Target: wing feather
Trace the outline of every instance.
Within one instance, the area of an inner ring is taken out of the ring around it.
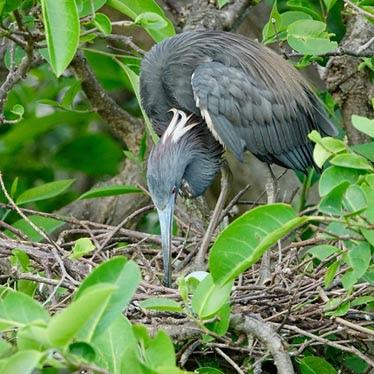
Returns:
[[[234,153],[238,159],[242,160],[244,151],[249,150],[263,161],[274,162],[286,167],[304,171],[313,164],[312,155],[312,147],[307,136],[312,129],[324,126],[316,123],[311,111],[299,104],[296,99],[290,98],[286,106],[277,96],[278,92],[275,87],[261,87],[239,68],[226,66],[218,62],[210,62],[199,65],[192,76],[191,83],[196,103],[204,117],[209,117],[209,127],[216,138],[225,146]],[[318,108],[322,122],[327,120],[322,108]],[[313,103],[318,105],[317,98]],[[326,127],[331,128],[329,123]]]

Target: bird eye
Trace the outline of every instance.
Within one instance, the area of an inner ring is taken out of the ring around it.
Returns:
[[[173,187],[171,191],[172,194],[175,194],[176,192],[176,186],[173,186]]]

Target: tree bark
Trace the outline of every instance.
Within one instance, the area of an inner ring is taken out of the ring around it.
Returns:
[[[358,66],[363,60],[346,55],[334,57],[330,60],[327,66],[327,71],[324,77],[327,88],[341,108],[343,119],[343,124],[350,144],[357,144],[367,142],[369,138],[354,128],[351,121],[352,114],[355,114],[371,118],[374,116],[373,108],[371,103],[371,99],[374,95],[374,88],[371,82],[369,69],[364,69],[358,70]],[[355,14],[350,16],[347,22],[347,32],[341,44],[341,48],[357,51],[374,37],[374,26],[360,14]],[[374,53],[374,42],[365,50]]]

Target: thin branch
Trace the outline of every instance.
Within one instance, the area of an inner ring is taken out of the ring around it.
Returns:
[[[244,316],[236,314],[232,316],[230,323],[234,330],[241,332],[249,336],[253,336],[261,340],[272,355],[279,374],[293,374],[294,372],[291,360],[289,355],[284,348],[281,337],[265,322],[251,316]]]
[[[374,19],[374,14],[371,13],[362,8],[355,4],[350,0],[344,0],[345,4],[350,7],[354,9],[354,10],[362,15],[371,19]]]

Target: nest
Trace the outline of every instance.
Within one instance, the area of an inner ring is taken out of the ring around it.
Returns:
[[[311,245],[321,240],[317,235],[314,239],[290,241],[287,237],[271,250],[272,273],[263,285],[259,285],[260,265],[256,265],[241,275],[235,282],[230,302],[232,307],[232,327],[227,334],[207,343],[201,341],[202,331],[183,314],[146,311],[139,306],[140,301],[153,297],[163,297],[180,301],[178,290],[164,287],[161,282],[163,270],[159,236],[123,228],[123,221],[118,227],[17,208],[25,216],[31,213],[64,221],[68,227],[59,233],[53,240],[48,236],[41,242],[32,242],[14,227],[8,227],[12,232],[11,236],[0,233],[0,251],[2,271],[1,280],[9,284],[20,279],[27,279],[39,283],[38,298],[54,313],[68,303],[79,284],[91,270],[104,261],[114,256],[123,255],[135,261],[140,267],[143,279],[126,313],[131,322],[146,324],[153,331],[163,327],[180,345],[178,356],[181,365],[187,368],[202,355],[213,355],[226,362],[228,372],[239,372],[233,365],[252,357],[255,361],[254,366],[270,358],[269,347],[258,339],[251,338],[248,331],[236,327],[235,319],[250,318],[270,327],[275,334],[281,338],[283,346],[290,356],[301,356],[307,347],[322,351],[326,345],[358,356],[367,362],[372,363],[368,354],[374,333],[370,328],[374,314],[357,308],[351,309],[342,317],[332,317],[328,315],[328,300],[340,297],[345,301],[370,294],[369,283],[356,284],[352,293],[348,296],[339,281],[339,273],[328,288],[323,287],[326,268],[322,263],[311,271],[310,265],[312,258],[300,255]],[[174,274],[186,274],[201,243],[200,237],[190,233],[187,237],[173,237]],[[36,272],[24,273],[9,265],[9,259],[14,249],[20,249],[27,253]],[[97,248],[88,255],[75,261],[69,257],[76,238],[89,237]],[[59,287],[66,289],[59,297],[56,292]],[[40,271],[44,276],[35,275]]]

